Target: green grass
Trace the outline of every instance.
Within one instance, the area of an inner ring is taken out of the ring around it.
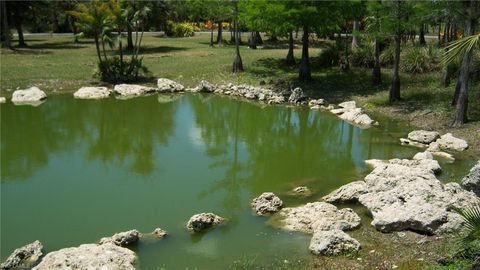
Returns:
[[[322,68],[319,63],[319,56],[325,41],[319,41],[311,45],[310,52],[313,82],[305,83],[297,81],[298,66],[290,67],[284,65],[287,49],[285,43],[263,49],[252,50],[245,46],[241,46],[241,51],[245,72],[240,74],[231,74],[234,50],[232,45],[209,48],[209,35],[203,34],[189,38],[145,37],[142,50],[145,64],[151,72],[152,78],[148,83],[155,84],[154,78],[164,77],[178,81],[188,87],[194,87],[203,79],[216,83],[245,83],[256,85],[262,83],[282,89],[300,86],[312,96],[324,98],[331,103],[354,99],[367,109],[401,119],[421,128],[449,131],[454,109],[450,105],[454,90],[455,81],[447,88],[440,87],[441,70],[418,75],[401,74],[401,88],[403,100],[395,104],[387,104],[391,75],[391,69],[382,69],[383,83],[379,86],[373,86],[371,82],[371,69],[353,68],[348,72],[341,72],[338,67]],[[27,37],[28,48],[19,48],[13,51],[1,48],[0,61],[1,74],[0,96],[10,96],[13,90],[35,85],[48,92],[72,92],[82,86],[101,83],[93,76],[96,70],[96,56],[93,41],[86,39],[77,44],[69,37]],[[480,87],[478,80],[471,82],[469,102],[469,117],[471,122],[463,127],[454,131],[454,135],[466,138],[472,145],[476,154],[480,153]],[[297,44],[295,54],[298,63],[301,51],[301,44]],[[246,33],[242,38],[244,42],[248,39]]]

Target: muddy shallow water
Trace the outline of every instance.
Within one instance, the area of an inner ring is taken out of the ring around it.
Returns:
[[[202,269],[244,267],[246,263],[267,263],[272,260],[298,258],[308,261],[312,258],[308,251],[310,236],[299,233],[284,232],[266,225],[267,218],[254,216],[249,206],[251,199],[265,191],[277,192],[287,206],[293,206],[317,199],[345,183],[363,178],[369,171],[364,163],[365,159],[411,158],[419,149],[399,145],[398,138],[410,131],[405,125],[381,118],[379,127],[361,129],[340,120],[330,113],[282,106],[270,106],[211,95],[188,94],[179,96],[154,95],[126,100],[75,100],[69,95],[54,96],[38,107],[18,106],[9,103],[1,105],[1,255],[2,261],[16,248],[37,239],[43,243],[47,251],[98,241],[101,237],[134,228],[146,234],[159,226],[171,234],[164,240],[146,239],[133,248],[139,254],[138,266],[143,269]],[[185,222],[195,213],[211,211],[229,219],[229,224],[202,235],[190,235],[184,228]],[[444,172],[441,176],[442,181],[456,181],[467,172],[472,160],[456,154],[457,160],[453,165],[441,162]],[[288,196],[288,191],[299,185],[309,186],[315,193],[307,199]]]

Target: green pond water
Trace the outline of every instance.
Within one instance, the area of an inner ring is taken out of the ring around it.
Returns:
[[[37,107],[1,104],[1,257],[2,261],[16,248],[38,239],[43,243],[46,252],[98,241],[101,237],[134,228],[146,234],[159,226],[171,234],[164,240],[145,239],[133,248],[138,254],[138,267],[142,269],[218,269],[242,267],[250,263],[267,265],[274,261],[298,259],[307,261],[313,259],[308,250],[310,236],[278,230],[266,224],[268,218],[255,216],[249,206],[251,199],[265,191],[276,192],[288,207],[315,200],[346,183],[363,178],[370,170],[364,165],[364,159],[410,158],[419,150],[399,145],[398,139],[410,130],[405,126],[377,116],[381,126],[363,130],[340,120],[330,113],[283,106],[269,106],[217,96],[188,94],[168,100],[171,96],[155,95],[125,100],[110,99],[89,101],[72,99],[71,95],[52,96],[43,104]],[[229,219],[227,225],[200,235],[189,235],[184,226],[191,215],[201,212],[213,212]],[[473,162],[468,158],[458,154],[455,164],[441,163],[444,171],[440,178],[445,181],[459,179]],[[287,192],[300,184],[310,187],[315,194],[309,198],[293,198]]]

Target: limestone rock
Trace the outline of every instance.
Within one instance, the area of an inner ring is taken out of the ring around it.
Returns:
[[[429,144],[433,142],[439,138],[440,136],[440,134],[438,132],[432,131],[418,130],[414,130],[416,131],[413,131],[408,134],[408,138],[409,140],[425,144]]]
[[[272,192],[266,192],[255,198],[254,198],[251,204],[252,207],[258,215],[267,215],[265,214],[273,213],[278,211],[282,208],[283,204],[282,200]]]
[[[104,87],[82,87],[74,93],[74,98],[81,99],[98,99],[105,98],[109,97],[109,96],[111,92],[108,88]]]
[[[335,206],[331,204],[323,202],[313,202],[299,207],[285,208],[279,211],[277,215],[279,216],[282,222],[279,226],[288,230],[310,233],[317,231],[338,229],[339,230],[349,230],[359,227],[361,219],[353,210],[349,208],[339,209]]]
[[[157,82],[158,91],[161,92],[180,92],[184,90],[185,88],[184,86],[172,80],[164,78],[160,78]]]
[[[480,161],[478,161],[478,163],[473,167],[471,169],[467,176],[466,176],[462,179],[461,184],[465,189],[473,192],[478,196],[480,197]]]
[[[0,105],[2,103],[6,103],[6,98],[4,97],[0,97]]]
[[[30,88],[23,90],[15,90],[12,96],[12,102],[17,105],[36,105],[41,104],[41,101],[45,99],[47,96],[44,92],[37,87],[30,87]]]
[[[100,240],[100,244],[110,243],[123,247],[128,246],[135,243],[139,240],[139,236],[140,234],[137,230],[133,229],[128,231],[117,233],[110,237],[105,237]]]
[[[343,114],[339,115],[340,118],[347,121],[354,122],[356,118],[363,114],[363,110],[360,108],[353,108],[355,109],[350,109],[344,112]]]
[[[186,227],[189,231],[194,232],[202,232],[214,227],[220,224],[225,221],[225,219],[219,216],[212,213],[200,213],[202,214],[197,214],[191,217],[187,223]]]
[[[147,93],[155,91],[155,88],[140,85],[132,84],[119,84],[114,86],[114,92],[122,96],[138,96],[143,95]]]
[[[354,121],[355,124],[363,126],[369,126],[374,124],[375,122],[375,121],[371,119],[368,115],[363,113],[364,114],[360,114]]]
[[[310,244],[309,248],[312,253],[319,255],[324,255],[328,256],[346,254],[344,253],[354,252],[359,250],[361,245],[357,240],[351,237],[343,231],[339,230],[330,230],[328,231],[318,231],[314,233],[312,238]]]
[[[461,221],[458,214],[451,210],[455,208],[463,208],[480,201],[473,193],[464,190],[456,183],[443,184],[436,178],[435,173],[439,171],[440,167],[437,161],[428,159],[420,160],[407,160],[393,159],[386,162],[376,162],[373,171],[364,178],[369,192],[359,196],[359,202],[369,210],[373,217],[372,225],[380,231],[385,232],[411,230],[432,234],[441,233],[458,228]]]
[[[304,99],[304,95],[303,91],[300,87],[296,87],[296,88],[292,90],[292,92],[289,97],[288,102],[291,103],[296,104],[300,102]]]
[[[350,202],[357,201],[360,195],[364,194],[368,192],[367,185],[364,181],[355,181],[344,185],[323,197],[323,200],[330,203],[337,202]]]
[[[34,263],[39,259],[42,253],[43,246],[38,240],[34,241],[34,242],[14,250],[14,252],[0,265],[0,269],[3,270],[15,269],[18,267],[26,265],[27,266]]]
[[[409,145],[417,147],[424,148],[428,146],[425,144],[414,141],[408,139],[402,138],[400,138],[400,141],[402,145]],[[429,149],[428,151],[430,151]]]
[[[440,148],[444,150],[448,150],[463,151],[467,149],[468,148],[468,144],[465,140],[454,137],[451,133],[447,133],[443,135],[436,142],[438,143]]]
[[[346,110],[342,108],[337,108],[339,109],[331,109],[330,112],[332,112],[334,114],[340,115],[346,112]]]
[[[311,107],[320,106],[325,104],[325,100],[323,99],[313,99],[308,102],[309,107]]]
[[[427,150],[428,151],[434,153],[432,152],[437,152],[441,150],[440,147],[439,143],[437,142],[433,142],[429,144]]]
[[[431,153],[427,151],[423,152],[420,152],[414,155],[413,159],[415,160],[428,159],[433,159],[433,157],[432,153]]]
[[[450,154],[445,152],[439,151],[430,152],[432,153],[432,155],[446,159],[451,162],[454,162],[455,160],[455,158]],[[428,149],[427,150],[428,152]]]
[[[351,110],[357,108],[356,106],[356,102],[354,101],[346,101],[348,102],[343,102],[337,105],[341,108],[348,109],[346,110]]]
[[[33,270],[54,270],[77,269],[87,270],[88,269],[104,269],[127,270],[135,270],[134,263],[136,259],[134,252],[126,248],[120,247],[111,243],[107,243],[102,245],[90,244],[85,244],[78,247],[68,248],[63,249],[49,253],[44,257],[40,264],[33,268]]]
[[[215,86],[207,81],[206,80],[202,80],[199,84],[194,90],[194,92],[203,92],[210,93],[215,91]]]
[[[160,228],[157,228],[151,233],[155,236],[159,238],[163,238],[169,234],[164,230]]]

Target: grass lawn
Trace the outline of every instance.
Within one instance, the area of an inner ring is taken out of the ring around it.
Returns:
[[[152,78],[165,77],[178,81],[188,87],[195,87],[200,80],[204,79],[214,83],[246,83],[258,86],[262,81],[268,85],[284,88],[300,86],[314,97],[321,97],[332,103],[352,99],[356,100],[368,110],[382,113],[409,122],[413,125],[422,128],[438,130],[442,132],[451,132],[455,135],[467,139],[472,146],[472,158],[478,159],[480,152],[480,87],[478,78],[471,83],[470,93],[469,116],[471,122],[458,129],[449,129],[454,109],[449,105],[454,91],[454,81],[449,88],[439,87],[441,72],[435,72],[419,75],[401,74],[402,96],[404,100],[392,105],[387,103],[391,69],[382,69],[383,83],[380,87],[371,85],[370,69],[353,68],[348,72],[342,72],[337,68],[322,68],[317,64],[322,48],[322,43],[314,43],[310,49],[313,81],[308,83],[297,82],[298,67],[289,67],[282,64],[287,52],[285,44],[254,50],[242,46],[241,51],[245,72],[241,74],[231,74],[231,67],[233,60],[234,47],[229,45],[222,47],[209,48],[209,34],[200,34],[190,38],[169,38],[150,36],[145,37],[142,49],[145,64],[152,73]],[[35,85],[48,92],[72,92],[82,86],[101,83],[94,76],[96,68],[96,55],[93,40],[83,40],[79,43],[74,43],[72,37],[47,37],[27,37],[28,48],[20,48],[13,51],[2,48],[0,56],[1,72],[0,96],[10,96],[13,90]],[[301,52],[301,45],[296,45],[295,56],[299,59]],[[241,39],[247,40],[246,33]],[[154,79],[147,83],[155,84]]]

